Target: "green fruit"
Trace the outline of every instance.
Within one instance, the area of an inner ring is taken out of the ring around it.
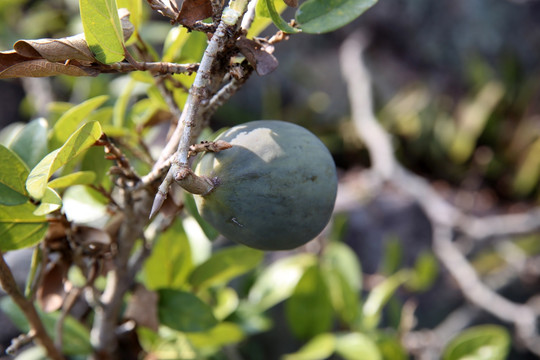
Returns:
[[[196,167],[195,174],[212,179],[217,185],[209,194],[195,197],[197,208],[202,217],[228,239],[255,248],[265,250],[287,250],[303,245],[318,235],[327,224],[332,214],[337,192],[337,179],[335,166],[329,151],[317,137],[303,127],[285,121],[254,121],[233,127],[215,139],[229,142],[234,147],[217,153],[206,153]]]

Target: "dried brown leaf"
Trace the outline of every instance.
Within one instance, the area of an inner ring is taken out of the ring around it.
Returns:
[[[267,47],[260,43],[260,42],[242,37],[237,41],[237,45],[241,53],[245,56],[248,61],[255,69],[258,74],[262,76],[268,74],[277,68],[279,64],[278,60],[271,54],[272,47]]]
[[[127,319],[134,320],[138,325],[147,327],[157,332],[159,324],[157,305],[158,307],[158,296],[156,292],[148,290],[142,284],[137,284],[132,296],[129,301],[124,316]]]
[[[30,58],[42,58],[52,62],[63,62],[69,60],[77,60],[90,63],[97,61],[88,47],[83,34],[79,34],[71,37],[56,39],[21,40],[19,40],[14,45],[14,50],[21,55]]]
[[[56,311],[61,308],[66,294],[65,283],[66,278],[69,267],[69,264],[61,257],[58,262],[50,263],[46,270],[44,271],[41,283],[36,293],[36,297],[39,304],[43,311],[48,312]]]
[[[66,63],[67,64],[53,62],[43,59],[35,59],[23,57],[15,52],[13,56],[0,56],[0,79],[5,78],[32,77],[41,77],[61,75],[78,76],[96,76],[99,74],[99,70],[86,67],[75,61]],[[7,55],[5,51],[2,55]]]
[[[298,5],[298,0],[284,0],[285,3],[290,7],[297,7]]]
[[[210,0],[184,0],[178,16],[178,22],[184,25],[189,27],[193,25],[196,21],[203,20],[212,16],[212,5]]]

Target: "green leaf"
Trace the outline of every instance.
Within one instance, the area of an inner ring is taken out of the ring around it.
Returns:
[[[389,277],[372,289],[367,298],[362,309],[363,313],[363,324],[365,328],[372,329],[376,327],[380,321],[382,309],[402,284],[410,279],[411,276],[409,271],[402,270]]]
[[[259,36],[261,32],[267,28],[272,22],[268,8],[265,1],[258,1],[256,7],[256,14],[253,22],[251,26],[248,31],[247,37],[252,38],[256,36]],[[273,2],[277,13],[281,14],[287,7],[284,1],[278,1],[277,3]]]
[[[188,32],[186,28],[182,26],[172,27],[167,36],[164,43],[162,62],[171,62],[179,60],[179,55],[181,54],[181,50],[183,46],[189,38]]]
[[[151,255],[146,261],[143,268],[143,277],[145,286],[151,290],[156,290],[162,288],[167,288],[176,289],[180,288],[186,283],[188,275],[193,267],[191,249],[180,220],[177,220],[167,231],[159,236],[153,247]]]
[[[74,318],[68,315],[64,320],[62,344],[62,352],[67,355],[85,355],[92,353],[92,347],[89,340],[90,334],[87,328],[86,328]],[[0,307],[8,316],[19,330],[26,333],[31,330],[25,316],[15,303],[8,296],[0,301]],[[45,313],[36,306],[39,315],[42,320],[44,326],[47,333],[54,339],[56,324],[60,316],[60,312]]]
[[[385,242],[384,247],[384,253],[382,261],[381,269],[381,273],[384,275],[389,276],[398,271],[402,264],[403,260],[403,247],[401,242],[398,237],[392,236]]]
[[[344,26],[358,17],[377,2],[377,0],[308,0],[301,5],[298,9],[295,17],[302,31],[308,33],[318,34],[332,31]]]
[[[58,193],[49,187],[47,187],[39,205],[34,212],[34,215],[40,216],[41,215],[46,215],[55,211],[62,206],[62,200]]]
[[[28,169],[21,159],[12,151],[0,144],[0,168],[2,169],[0,172],[0,205],[19,205],[24,203],[28,200],[27,193],[24,184],[29,172]]]
[[[292,295],[285,303],[285,311],[289,325],[293,333],[299,338],[306,339],[327,331],[331,328],[333,315],[331,300],[329,294],[320,266],[315,265],[306,269],[306,270],[296,286]]]
[[[424,291],[428,289],[433,284],[437,277],[438,273],[438,264],[437,260],[434,255],[430,253],[424,252],[419,255],[412,270],[411,278],[406,284],[407,288],[411,289],[415,291]]]
[[[9,146],[11,150],[15,152],[26,164],[30,168],[34,167],[47,153],[47,142],[48,122],[43,118],[38,118],[27,124],[15,137]]]
[[[159,302],[158,311],[160,323],[173,329],[184,332],[197,332],[206,331],[215,326],[217,322],[209,306],[193,294],[185,291],[170,289],[161,289],[159,292]]]
[[[55,189],[64,188],[75,185],[85,185],[92,184],[96,178],[96,174],[91,171],[80,171],[74,173],[57,178],[49,181],[48,186]]]
[[[379,332],[377,338],[377,346],[381,354],[383,359],[400,360],[408,360],[409,356],[407,352],[404,348],[397,334],[393,334],[384,332]]]
[[[32,203],[27,203],[15,206],[0,206],[0,251],[14,250],[32,246],[42,240],[48,227],[47,219],[43,216],[36,216],[33,213],[36,208]]]
[[[263,0],[265,4],[271,19],[278,29],[286,33],[292,34],[300,32],[300,30],[296,28],[292,27],[284,20],[276,9],[274,2],[276,0]]]
[[[129,78],[126,85],[124,86],[122,91],[114,105],[113,112],[113,126],[120,128],[124,127],[125,117],[130,97],[134,89],[137,82],[133,78]]]
[[[225,284],[235,277],[242,275],[255,268],[263,260],[264,252],[256,250],[240,245],[223,249],[215,253],[207,260],[194,269],[189,278],[190,283],[197,288],[203,288],[219,284]]]
[[[50,153],[35,166],[30,173],[26,182],[26,189],[31,196],[36,199],[41,199],[45,192],[49,179],[55,171],[78,156],[84,151],[92,146],[101,136],[102,132],[99,123],[95,122],[89,122],[77,130],[66,142],[62,147]]]
[[[317,260],[313,254],[299,254],[294,256],[291,256],[278,260],[263,270],[251,288],[248,297],[250,303],[256,306],[260,311],[264,311],[290,297],[303,274],[305,269],[315,264]]]
[[[79,0],[80,12],[84,30],[85,38],[90,49],[98,61],[105,64],[110,64],[124,60],[124,40],[120,21],[115,0]]]
[[[334,309],[344,323],[352,325],[358,317],[359,313],[359,294],[358,290],[352,288],[349,282],[345,278],[342,273],[334,268],[329,268],[325,267],[323,273],[329,292],[332,305]]]
[[[344,243],[340,242],[330,242],[323,253],[323,261],[333,268],[340,272],[353,290],[359,291],[362,287],[362,272],[358,257],[350,247]]]
[[[318,334],[303,346],[297,352],[290,354],[285,355],[282,360],[321,360],[328,359],[332,355],[335,350],[336,346],[336,339],[334,335],[330,333]],[[370,358],[364,358],[367,359],[372,359]]]
[[[117,6],[120,10],[120,8],[127,8],[130,14],[129,19],[135,28],[135,32],[137,32],[140,26],[142,21],[142,17],[143,9],[142,0],[117,0]],[[130,38],[133,39],[133,36]]]
[[[49,141],[50,149],[55,149],[61,146],[80,125],[82,121],[90,115],[90,113],[103,104],[109,97],[105,95],[95,97],[75,106],[74,106],[64,113],[56,122],[52,130]]]
[[[382,358],[381,354],[375,342],[363,333],[349,333],[336,336],[336,352],[345,360],[363,360],[367,359],[374,360],[381,360]]]
[[[470,328],[463,331],[455,337],[448,343],[443,352],[443,360],[502,360],[506,359],[509,352],[510,344],[511,340],[507,330],[501,326],[493,325],[483,325]]]
[[[218,348],[227,345],[237,343],[243,340],[245,336],[243,331],[239,325],[229,322],[222,322],[205,332],[187,334],[187,338],[194,347],[199,348],[205,348],[209,347],[214,348]]]

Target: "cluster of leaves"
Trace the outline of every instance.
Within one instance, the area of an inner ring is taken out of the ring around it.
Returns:
[[[95,351],[90,340],[93,304],[87,300],[88,313],[77,317],[70,315],[69,297],[90,289],[93,296],[103,291],[115,246],[119,242],[117,221],[122,221],[124,208],[117,201],[118,192],[139,181],[138,173],[150,172],[161,132],[177,119],[176,111],[167,100],[168,94],[179,109],[186,101],[193,78],[189,73],[195,71],[207,44],[207,34],[193,30],[208,29],[213,23],[204,20],[214,15],[210,1],[184,1],[181,9],[161,1],[148,1],[175,23],[156,43],[163,46],[161,54],[153,48],[151,39],[152,25],[140,0],[79,0],[83,35],[56,39],[24,40],[15,43],[13,51],[0,53],[0,77],[68,75],[73,76],[101,75],[82,84],[98,90],[98,96],[90,97],[79,104],[53,103],[49,117],[7,127],[0,134],[0,252],[35,246],[35,255],[27,285],[26,296],[38,304],[39,315],[47,331],[66,355],[83,357]],[[362,296],[361,267],[355,254],[337,236],[324,245],[320,253],[300,252],[267,264],[262,252],[239,246],[216,248],[212,243],[218,234],[200,220],[196,213],[186,214],[182,207],[193,208],[190,199],[172,195],[161,213],[144,230],[145,243],[140,239],[135,250],[143,253],[148,245],[152,249],[126,299],[122,320],[125,324],[136,323],[137,343],[146,353],[159,358],[224,358],[222,349],[230,345],[247,344],[253,335],[269,330],[273,326],[268,311],[283,303],[290,332],[306,344],[296,352],[285,355],[284,359],[321,359],[336,354],[345,359],[404,359],[408,356],[399,341],[399,328],[382,331],[383,310],[402,285],[419,291],[430,286],[435,272],[432,257],[421,257],[413,269],[394,269],[386,279]],[[247,43],[237,45],[249,63],[260,74],[266,74],[277,65],[267,57],[272,54],[251,40],[272,22],[285,33],[322,33],[341,27],[357,17],[374,4],[375,0],[307,0],[299,6],[293,22],[286,22],[280,15],[287,5],[298,6],[295,1],[259,0],[254,21],[246,37]],[[448,346],[445,359],[455,359],[487,347],[503,355],[508,347],[507,334],[496,329],[483,329],[463,335]],[[22,332],[30,331],[26,315],[7,297],[0,305]],[[157,80],[148,72],[136,72],[111,78],[111,84],[99,78],[104,74],[147,69],[167,76]],[[23,352],[27,359],[43,358],[41,348]],[[131,22],[121,21],[116,8],[128,8]],[[193,64],[187,71],[176,71],[180,62]],[[133,60],[125,48],[136,50],[141,61]]]

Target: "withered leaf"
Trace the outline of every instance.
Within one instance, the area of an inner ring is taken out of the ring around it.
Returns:
[[[298,5],[298,0],[284,0],[285,3],[290,7],[297,7]]]
[[[83,33],[74,36],[58,39],[19,40],[14,45],[14,50],[21,55],[30,58],[42,58],[52,62],[57,62],[69,60],[79,60],[79,61],[91,63],[97,61],[88,47]]]
[[[0,79],[5,78],[32,77],[41,77],[61,75],[78,76],[96,76],[99,74],[99,70],[86,67],[75,61],[66,64],[53,62],[43,59],[27,58],[13,52],[13,56],[7,52],[2,52],[0,55]]]
[[[124,316],[127,319],[134,320],[138,325],[147,327],[157,332],[159,324],[158,313],[157,306],[158,308],[158,296],[156,292],[148,290],[142,284],[137,284],[132,296],[129,301]]]
[[[257,41],[242,37],[237,41],[237,45],[241,53],[245,56],[248,61],[255,69],[258,74],[262,76],[267,75],[278,67],[279,63],[278,61],[269,51],[271,47],[267,48],[264,45]]]
[[[188,27],[193,25],[197,21],[205,19],[212,16],[212,5],[210,0],[184,0],[178,16],[178,22]]]
[[[69,265],[62,257],[56,262],[50,263],[44,272],[41,283],[36,293],[36,298],[41,308],[46,312],[51,312],[60,309],[66,294],[65,281],[69,267]]]

